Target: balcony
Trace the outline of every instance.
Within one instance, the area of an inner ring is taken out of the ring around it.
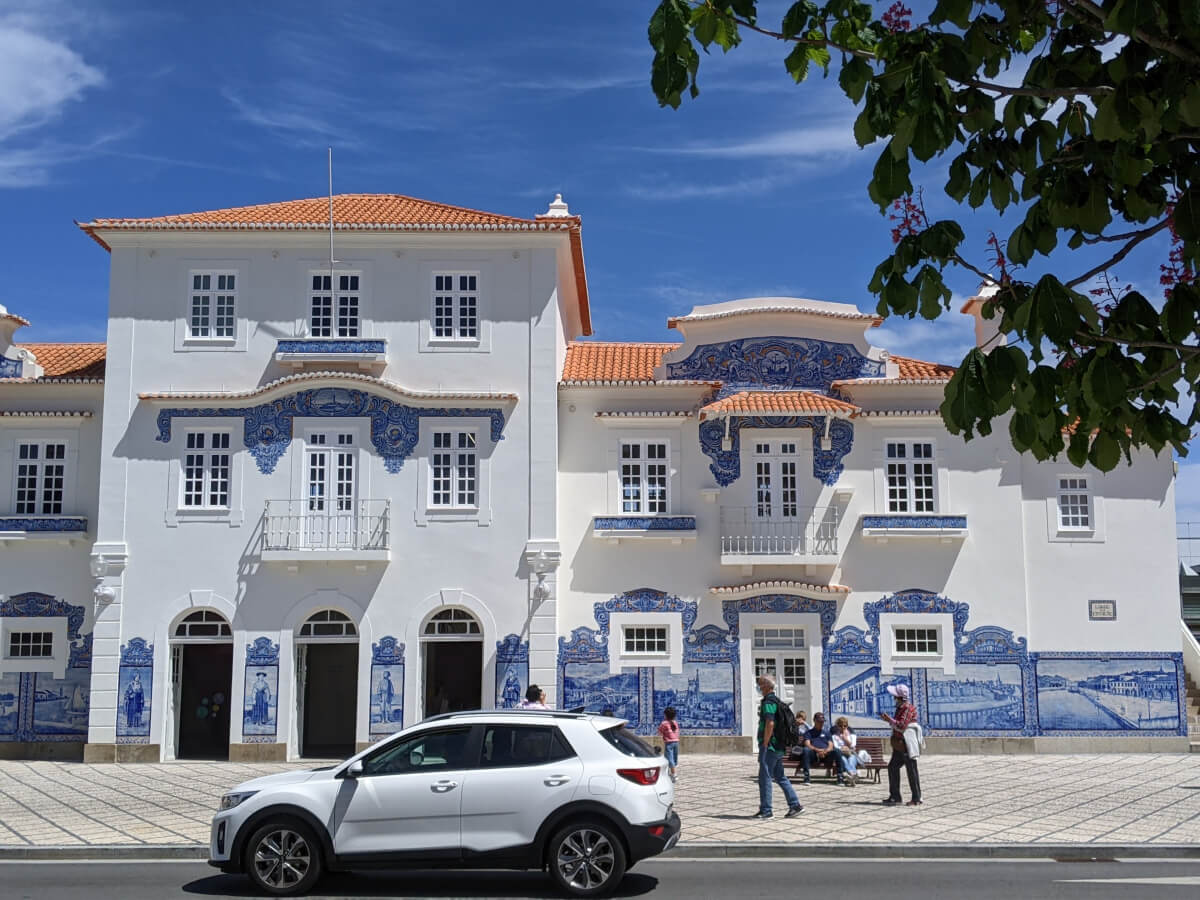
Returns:
[[[863,537],[870,538],[882,543],[891,538],[924,538],[948,542],[965,539],[968,533],[966,515],[942,515],[923,513],[911,513],[863,515],[861,527]]]
[[[262,560],[295,563],[310,561],[337,561],[354,563],[383,562],[390,560],[390,500],[361,500],[343,501],[350,508],[338,509],[339,501],[333,499],[324,501],[324,509],[310,509],[314,501],[306,500],[268,500],[263,519]]]
[[[382,339],[336,338],[279,339],[274,357],[279,364],[299,369],[315,364],[328,364],[333,363],[352,364],[363,370],[378,372],[386,366],[387,341]]]
[[[838,529],[840,521],[840,508],[835,506],[813,507],[794,507],[795,515],[777,519],[760,516],[756,507],[724,507],[720,509],[721,564],[740,565],[837,564],[839,552]]]
[[[685,540],[694,540],[696,536],[696,520],[694,516],[682,515],[620,515],[618,516],[597,516],[593,518],[593,537],[606,540],[610,543],[618,543],[622,540],[665,540],[675,544],[680,544]]]
[[[43,542],[54,542],[68,544],[87,537],[87,518],[83,516],[65,515],[15,515],[13,516],[0,516],[0,545],[6,545],[12,542],[38,541]]]

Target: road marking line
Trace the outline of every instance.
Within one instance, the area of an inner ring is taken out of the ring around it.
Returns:
[[[1195,885],[1200,886],[1200,875],[1196,876],[1175,876],[1143,877],[1110,878],[1074,879],[1058,879],[1055,883],[1126,884],[1133,885],[1163,885],[1186,886]]]

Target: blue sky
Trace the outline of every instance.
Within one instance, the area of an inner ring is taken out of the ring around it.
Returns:
[[[7,280],[0,302],[35,322],[19,336],[25,340],[100,340],[104,336],[108,257],[72,223],[100,216],[156,215],[320,195],[326,191],[325,147],[333,146],[337,192],[393,192],[515,215],[541,213],[558,190],[582,217],[596,337],[609,339],[672,340],[664,320],[701,303],[754,295],[793,295],[875,306],[865,286],[875,265],[890,252],[889,225],[864,192],[878,148],[857,149],[850,129],[855,113],[830,77],[795,86],[783,70],[781,47],[755,35],[728,57],[716,51],[701,64],[701,97],[676,111],[659,108],[649,88],[650,49],[645,36],[652,0],[395,3],[211,2],[204,4],[0,0],[0,227]],[[954,309],[937,322],[888,321],[871,339],[898,353],[954,364],[972,342],[971,323],[956,307],[978,287],[973,275],[952,274]],[[989,229],[1006,237],[1017,223],[1014,215],[962,214],[941,193],[948,161],[935,160],[918,176],[933,216],[958,215],[981,265]],[[1118,270],[1119,278],[1157,297],[1158,265],[1168,250],[1164,242],[1141,247]],[[1180,471],[1181,513],[1200,521],[1200,459]],[[786,3],[765,3],[766,18],[777,20]]]

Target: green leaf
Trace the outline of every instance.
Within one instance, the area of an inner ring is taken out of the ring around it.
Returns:
[[[783,17],[781,31],[785,39],[790,40],[796,37],[806,30],[811,17],[817,12],[817,8],[811,0],[800,0],[790,7]]]
[[[1124,402],[1127,392],[1131,387],[1117,362],[1111,356],[1095,356],[1085,372],[1082,382],[1084,397],[1091,409],[1108,411],[1118,406]]]
[[[865,147],[876,140],[876,134],[872,129],[870,124],[868,112],[865,109],[856,119],[853,128],[855,140],[859,147]]]
[[[1069,461],[1078,468],[1082,468],[1087,462],[1089,447],[1089,434],[1083,429],[1076,428],[1069,441],[1067,453]]]
[[[970,24],[973,0],[939,0],[929,17],[930,24],[938,24],[944,21],[949,21],[964,29]]]
[[[1023,413],[1015,413],[1010,420],[1009,431],[1014,448],[1020,452],[1024,452],[1030,449],[1036,439],[1036,420],[1030,415]]]
[[[1108,472],[1115,468],[1120,459],[1120,447],[1117,441],[1109,432],[1101,431],[1093,438],[1088,456],[1089,461],[1098,469],[1103,472]]]
[[[1112,220],[1112,216],[1103,182],[1098,178],[1092,178],[1090,182],[1089,190],[1086,200],[1080,209],[1078,220],[1080,227],[1085,231],[1097,234],[1101,233]]]
[[[867,62],[859,57],[852,57],[844,63],[839,74],[839,83],[849,99],[856,104],[862,99],[866,86],[872,75],[871,69]]]
[[[697,41],[707,48],[716,37],[719,25],[722,18],[711,6],[703,5],[695,9],[692,18],[692,31]]]
[[[1195,241],[1200,240],[1200,188],[1193,187],[1181,196],[1174,207],[1173,222],[1174,228],[1179,237],[1186,241]]]
[[[1164,334],[1170,342],[1182,343],[1195,336],[1200,329],[1200,291],[1194,284],[1178,284],[1171,291],[1162,310],[1161,318]]]
[[[1194,83],[1188,87],[1185,97],[1180,101],[1178,108],[1180,116],[1189,126],[1200,127],[1200,86]]]
[[[889,144],[881,153],[873,171],[873,177],[869,187],[870,196],[883,210],[891,203],[903,195],[912,193],[913,189],[909,176],[910,170],[907,155],[897,161],[894,155]]]
[[[969,191],[971,178],[969,169],[963,156],[959,155],[951,164],[949,170],[949,179],[945,187],[945,192],[960,204]]]
[[[881,300],[893,313],[901,315],[911,315],[917,311],[918,293],[915,287],[911,284],[900,273],[894,273],[887,281],[881,293]]]
[[[785,60],[785,66],[796,84],[806,80],[809,63],[809,57],[807,53],[807,48],[803,45],[797,44],[788,55]]]
[[[1118,141],[1130,137],[1129,133],[1123,128],[1117,113],[1117,102],[1115,94],[1110,93],[1101,100],[1097,107],[1092,126],[1093,135],[1099,140],[1106,141]]]
[[[1033,234],[1023,222],[1011,234],[1006,246],[1008,257],[1013,263],[1024,264],[1029,262],[1035,252],[1036,246]]]

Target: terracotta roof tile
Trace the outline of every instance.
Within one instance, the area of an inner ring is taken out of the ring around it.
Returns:
[[[943,364],[924,361],[892,354],[891,359],[896,362],[899,368],[899,377],[911,379],[948,379],[953,376],[956,371],[956,367]]]
[[[654,370],[660,365],[665,354],[681,345],[672,343],[594,342],[569,342],[562,377],[563,381],[653,381]]]
[[[857,406],[812,391],[741,391],[701,407],[700,420],[720,415],[787,416],[814,414],[833,414],[854,415],[860,410]]]
[[[44,368],[44,378],[103,378],[105,373],[106,344],[102,343],[22,343],[17,345],[34,353],[37,363]]]

